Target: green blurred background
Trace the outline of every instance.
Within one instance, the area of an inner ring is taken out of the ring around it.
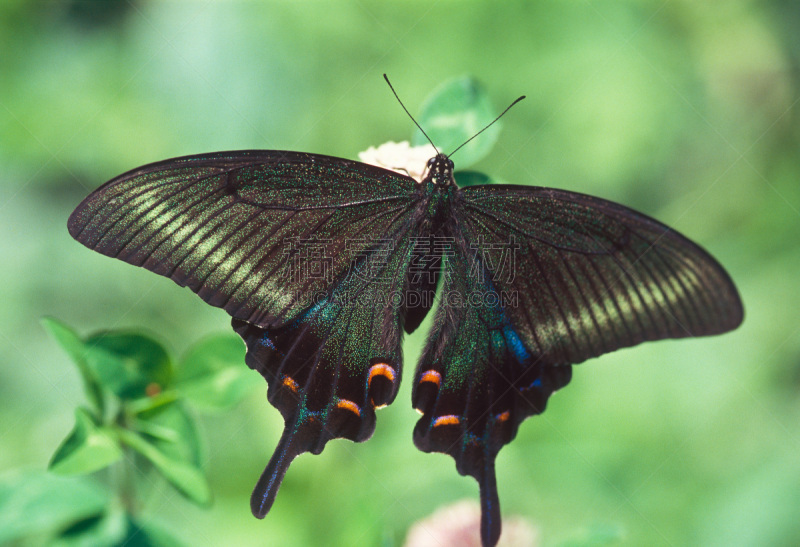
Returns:
[[[361,1],[332,2],[46,1],[4,0],[0,8],[0,375],[0,471],[43,468],[74,422],[72,409],[84,400],[77,371],[38,323],[42,315],[54,315],[85,333],[102,328],[147,327],[178,353],[204,335],[229,330],[229,317],[163,278],[89,251],[71,239],[65,227],[68,214],[90,190],[125,170],[163,158],[209,151],[251,148],[300,150],[353,158],[368,146],[411,137],[413,127],[380,77],[386,71],[413,114],[430,91],[449,77],[471,74],[482,81],[499,109],[522,93],[529,97],[506,116],[498,146],[475,168],[510,182],[570,189],[618,201],[657,218],[699,242],[726,266],[741,291],[747,314],[741,329],[717,338],[653,343],[604,356],[577,367],[571,385],[552,398],[547,413],[526,423],[497,461],[502,510],[531,520],[544,545],[582,544],[601,537],[631,545],[800,545],[800,244],[800,10],[794,0],[703,2],[689,0],[545,2]],[[216,500],[211,510],[195,507],[166,485],[155,487],[144,511],[192,545],[400,545],[410,524],[458,498],[477,498],[477,483],[456,473],[451,457],[421,454],[410,441],[415,419],[407,380],[394,405],[379,413],[378,429],[369,443],[332,442],[321,456],[302,455],[291,467],[270,516],[259,522],[249,514],[248,495],[281,434],[281,418],[265,399],[266,384],[230,413],[200,417],[206,448],[205,464]],[[405,344],[407,379],[425,337],[415,334]]]

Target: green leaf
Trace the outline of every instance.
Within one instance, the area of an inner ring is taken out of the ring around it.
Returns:
[[[222,409],[231,407],[245,397],[250,390],[263,384],[260,377],[244,365],[245,347],[240,337],[228,335],[217,335],[202,341],[189,350],[177,369],[174,386],[186,397],[198,405],[207,409]]]
[[[122,441],[152,463],[156,469],[183,494],[189,499],[200,505],[208,505],[211,500],[211,494],[209,486],[203,472],[193,464],[183,461],[170,458],[151,443],[140,435],[118,427],[118,434]]]
[[[201,449],[201,441],[194,418],[188,414],[183,405],[176,401],[138,414],[131,427],[152,438],[151,443],[159,450],[172,459],[189,461],[195,465],[199,465],[202,458]]]
[[[496,183],[496,181],[487,175],[476,171],[466,170],[464,171],[455,171],[454,176],[459,187],[482,185]]]
[[[125,407],[129,413],[137,414],[149,411],[153,411],[159,408],[170,404],[178,399],[179,394],[174,390],[170,389],[150,396],[135,400],[127,401]]]
[[[450,80],[441,85],[425,100],[418,122],[441,152],[449,154],[476,134],[495,119],[497,115],[488,95],[480,84],[473,77],[466,76]],[[473,164],[485,156],[495,144],[500,132],[500,122],[497,122],[458,151],[457,163],[461,168]],[[412,139],[412,145],[418,146],[429,142],[417,128]]]
[[[44,472],[16,472],[0,477],[0,544],[35,533],[40,533],[60,528],[77,521],[99,514],[109,502],[109,493],[92,480],[82,477],[65,478]]]
[[[95,334],[86,340],[86,358],[102,384],[123,399],[137,399],[162,391],[171,383],[173,371],[170,359],[166,351],[160,343],[147,335],[136,332],[111,331]]]
[[[158,424],[150,422],[146,420],[136,420],[131,424],[130,428],[151,437],[156,441],[163,441],[171,443],[177,443],[180,439],[178,432],[171,428],[162,426]]]
[[[129,543],[124,543],[125,547],[142,547],[145,545],[152,545],[155,547],[181,547],[185,544],[176,538],[172,533],[167,531],[164,527],[149,518],[147,521],[141,522],[131,521],[131,529],[136,530],[141,534],[148,543],[141,543],[137,536],[130,537]]]
[[[91,517],[78,522],[63,531],[57,540],[53,542],[53,547],[93,547],[97,545],[109,545],[131,547],[181,547],[183,544],[159,525],[150,520],[140,521],[131,517],[118,507],[112,507],[108,512]]]
[[[98,425],[93,417],[86,409],[77,408],[75,412],[76,422],[72,431],[56,451],[49,465],[49,469],[55,473],[64,475],[79,474],[87,474],[107,466],[121,458],[122,452],[114,435],[109,429]]]
[[[69,327],[53,318],[45,317],[40,321],[43,326],[70,357],[79,369],[83,381],[85,394],[88,400],[98,417],[102,417],[104,412],[105,404],[102,390],[97,376],[87,363],[85,356],[86,350],[83,339]]]
[[[128,516],[118,504],[113,504],[107,511],[76,522],[61,532],[60,536],[51,544],[55,547],[92,547],[98,545],[127,545],[126,541],[129,537],[131,528]]]

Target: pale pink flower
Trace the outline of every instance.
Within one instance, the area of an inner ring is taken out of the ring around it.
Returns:
[[[475,501],[463,500],[438,509],[429,517],[414,524],[409,531],[404,547],[481,547],[480,530],[480,507]],[[533,526],[521,517],[503,518],[502,531],[497,547],[536,547],[540,543],[537,531]]]
[[[436,155],[436,151],[432,145],[428,144],[420,146],[412,147],[408,141],[397,142],[389,141],[377,147],[371,147],[367,150],[359,153],[359,158],[362,162],[409,175],[417,181],[421,181],[425,173],[427,161]]]

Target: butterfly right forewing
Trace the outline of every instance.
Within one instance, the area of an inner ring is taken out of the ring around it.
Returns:
[[[493,281],[499,291],[516,294],[520,302],[506,311],[529,350],[552,364],[574,364],[594,356],[650,340],[714,335],[734,329],[741,323],[743,316],[741,300],[729,276],[713,257],[694,243],[663,224],[621,205],[582,194],[546,188],[503,186],[478,186],[462,189],[460,205],[466,237],[472,241],[480,240],[484,254],[506,249],[511,262],[503,272],[493,272]]]

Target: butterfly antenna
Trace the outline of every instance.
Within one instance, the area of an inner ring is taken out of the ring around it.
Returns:
[[[400,99],[397,93],[390,82],[387,75],[384,72],[383,76],[393,93],[396,98],[401,105],[401,106],[430,143],[433,146],[437,153],[437,155],[440,153],[432,141],[406,108]]]
[[[491,122],[478,132],[463,143],[452,152],[448,156],[448,158],[452,157],[457,151],[479,135],[491,126],[496,122],[509,110],[516,104],[527,97],[523,95],[518,98],[514,101],[499,115]]]

